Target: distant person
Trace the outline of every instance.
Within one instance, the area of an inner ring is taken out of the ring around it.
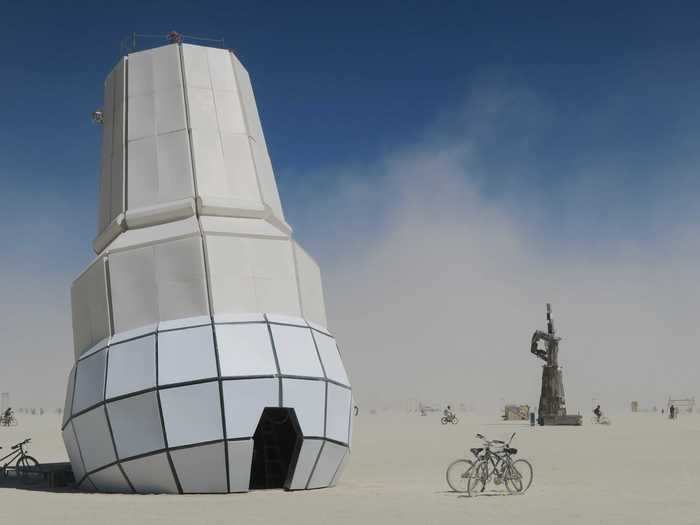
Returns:
[[[670,419],[675,419],[675,415],[676,410],[674,405],[672,404],[669,408],[669,415]]]
[[[9,419],[13,414],[12,408],[10,407],[8,407],[4,412],[2,417],[5,419]]]
[[[602,416],[602,411],[600,405],[597,405],[593,412],[596,417],[597,422],[600,422],[600,420]]]
[[[454,415],[451,410],[450,404],[449,406],[448,404],[443,413],[445,417],[450,418]]]

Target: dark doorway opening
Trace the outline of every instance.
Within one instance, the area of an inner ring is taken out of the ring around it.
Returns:
[[[251,471],[250,489],[271,489],[289,487],[302,443],[302,433],[294,409],[274,407],[265,407],[253,437],[254,443]]]

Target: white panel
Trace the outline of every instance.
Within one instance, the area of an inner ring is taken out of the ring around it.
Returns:
[[[84,351],[110,335],[110,329],[106,282],[105,258],[97,258],[92,265],[75,280],[71,289],[72,316],[75,354],[76,358]]]
[[[129,95],[128,110],[128,139],[130,142],[147,137],[152,137],[156,134],[155,117],[155,97],[154,93],[139,95]]]
[[[320,269],[318,265],[297,243],[293,244],[294,249],[302,311],[304,318],[308,320],[325,326],[327,324],[323,292]]]
[[[187,94],[190,119],[190,127],[194,130],[213,130],[218,132],[217,113],[215,108],[214,97],[211,90],[191,87],[188,87]]]
[[[208,303],[204,273],[204,259],[200,237],[182,239],[160,244],[155,247],[159,290],[161,321],[209,315]]]
[[[223,435],[220,402],[219,383],[213,380],[213,382],[161,390],[160,395],[168,445],[172,447],[222,439]]]
[[[213,377],[217,377],[217,371],[212,329],[210,325],[198,327],[159,333],[158,338],[158,354],[159,384],[163,385]]]
[[[237,93],[238,91],[231,61],[231,54],[229,50],[211,48],[207,48],[207,55],[209,66],[210,76],[212,84],[212,89],[220,91],[232,91]]]
[[[227,132],[222,134],[222,143],[227,181],[230,195],[235,198],[254,202],[258,206],[263,205],[257,181],[255,167],[249,141],[244,135]]]
[[[254,312],[259,311],[255,293],[255,287],[251,274],[250,263],[246,254],[245,239],[233,237],[205,235],[207,249],[213,308],[215,314],[232,314]]]
[[[109,223],[120,214],[124,212],[124,180],[125,120],[125,62],[123,59],[115,69],[114,92],[114,106],[112,140],[111,175],[111,193]]]
[[[347,450],[347,447],[342,446],[326,441],[321,452],[319,459],[309,484],[309,488],[316,488],[325,487],[330,485],[342,461]]]
[[[217,325],[216,330],[220,364],[222,376],[238,376],[276,374],[277,371],[268,329],[266,324],[233,324],[229,325]]]
[[[207,52],[207,48],[205,47],[188,44],[183,44],[182,49],[186,82],[188,87],[196,87],[200,88],[211,89]]]
[[[102,125],[101,156],[100,195],[100,200],[98,224],[98,234],[102,232],[108,225],[110,221],[111,203],[111,177],[113,137],[112,139],[114,112],[114,86],[116,69],[120,66],[116,66],[107,77],[104,84],[103,119]]]
[[[128,90],[129,96],[141,95],[145,94],[152,93],[154,89],[153,80],[153,68],[151,54],[147,51],[135,53],[128,56]]]
[[[279,407],[279,380],[270,378],[262,379],[229,380],[223,382],[223,388],[227,435],[228,439],[253,436],[264,407]]]
[[[350,453],[349,449],[347,449],[344,454],[340,464],[332,480],[331,481],[330,486],[335,486],[342,475],[348,460]]]
[[[260,313],[244,313],[242,314],[224,314],[216,315],[214,318],[215,323],[239,323],[260,322],[264,323],[265,321],[264,315]]]
[[[192,129],[192,144],[193,156],[198,185],[198,190],[202,195],[212,194],[216,194],[218,189],[225,187],[225,168],[222,148],[219,135],[217,129]]]
[[[145,325],[129,330],[115,333],[115,335],[111,337],[109,341],[112,346],[120,343],[145,336],[150,334],[154,334],[157,330],[157,323],[150,323],[152,324]]]
[[[323,441],[316,439],[304,439],[302,447],[296,465],[293,478],[291,483],[288,489],[295,490],[305,489],[317,458]]]
[[[156,323],[159,319],[158,310],[158,291],[156,281],[156,269],[154,247],[147,246],[109,255],[111,290],[115,332],[120,332],[148,324]]]
[[[327,400],[326,437],[344,443],[349,443],[349,425],[351,410],[351,394],[350,390],[333,384],[328,383]]]
[[[69,379],[64,404],[63,416],[62,421],[62,426],[65,425],[68,420],[72,415],[72,409],[73,399],[75,380],[75,375],[76,367],[74,366],[71,370],[69,375]]]
[[[245,239],[251,258],[251,268],[254,276],[269,279],[288,279],[294,282],[295,276],[294,265],[291,242],[287,240],[278,240],[255,238]]]
[[[168,222],[186,219],[195,215],[195,207],[193,198],[184,198],[175,200],[161,204],[131,209],[126,213],[125,220],[127,228],[132,229],[149,227],[159,225]]]
[[[219,127],[222,133],[239,134],[247,137],[245,122],[243,111],[237,91],[214,90],[214,97]]]
[[[143,394],[118,400],[107,404],[107,409],[118,455],[120,459],[138,455],[165,448],[157,399],[155,391]]]
[[[264,145],[263,145],[251,139],[251,146],[260,188],[262,193],[263,201],[270,207],[272,211],[280,220],[284,220],[284,216],[280,199],[270,159]]]
[[[85,467],[88,472],[114,462],[116,460],[103,405],[73,419],[73,424],[84,462]]]
[[[159,323],[158,331],[174,330],[207,325],[211,325],[211,318],[208,316],[195,316],[197,317],[183,318],[167,321]]]
[[[275,348],[280,368],[282,374],[319,377],[323,377],[323,373],[309,328],[303,328],[280,325],[271,325]]]
[[[104,399],[104,390],[106,351],[104,350],[78,362],[76,376],[76,385],[73,406],[73,414],[77,413],[103,401]]]
[[[109,352],[106,397],[109,398],[154,387],[156,382],[155,357],[155,336],[153,335],[111,346]]]
[[[258,218],[242,218],[201,216],[200,219],[202,230],[206,233],[212,233],[254,236],[284,238],[288,238],[288,234],[280,230],[265,220]]]
[[[215,443],[208,445],[177,450],[171,452],[171,457],[181,485],[183,493],[227,493],[225,452],[223,443]]]
[[[270,323],[274,323],[290,325],[298,326],[303,328],[307,328],[308,326],[307,322],[303,319],[299,317],[288,316],[277,314],[272,313],[266,315],[267,319]]]
[[[256,278],[255,281],[259,309],[263,311],[287,313],[291,315],[301,315],[298,297],[298,290],[295,281],[290,279],[276,279]]]
[[[325,395],[325,381],[287,379],[283,379],[283,407],[295,408],[295,412],[304,436],[323,436],[324,425]]]
[[[247,492],[249,489],[251,468],[254,440],[241,441],[227,442],[228,450],[229,476],[230,492]]]
[[[157,91],[154,98],[155,114],[155,130],[158,135],[162,135],[177,131],[186,129],[186,120],[185,113],[184,98],[182,89],[176,89],[161,91]]]
[[[157,202],[158,182],[158,175],[156,141],[156,137],[149,137],[129,143],[128,168],[128,204],[129,208],[136,208],[148,205]]]
[[[71,463],[76,483],[79,482],[85,474],[85,468],[80,453],[74,431],[72,422],[65,427],[62,433],[63,439],[69,459]]]
[[[235,56],[231,55],[232,62],[234,66],[234,70],[247,125],[249,135],[254,139],[265,146],[265,141],[258,111],[253,93],[251,81],[247,71],[238,60]]]
[[[163,453],[126,462],[121,464],[126,474],[138,493],[157,493],[178,494],[177,488],[168,459],[165,453]]]
[[[181,85],[181,77],[178,45],[169,45],[130,54],[128,58],[129,69],[128,82],[129,96],[150,93],[154,91],[162,91],[170,89],[175,89]]]
[[[349,381],[338,350],[335,339],[315,331],[314,336],[324,368],[327,378],[349,386]]]
[[[186,130],[157,136],[158,174],[158,202],[165,202],[194,196],[194,190],[188,138]]]
[[[189,217],[185,219],[176,220],[143,228],[131,229],[121,234],[109,247],[110,253],[120,250],[150,244],[167,239],[175,239],[185,237],[193,236],[198,234],[198,226],[196,217]]]
[[[101,492],[114,493],[129,493],[133,492],[123,475],[117,464],[112,466],[89,475],[94,487]]]

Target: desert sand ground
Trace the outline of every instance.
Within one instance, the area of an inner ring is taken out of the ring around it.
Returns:
[[[26,525],[39,523],[120,525],[148,523],[177,524],[285,523],[292,524],[364,524],[515,523],[522,525],[591,523],[614,524],[700,524],[700,415],[686,415],[672,422],[658,414],[631,414],[614,417],[612,427],[591,425],[587,416],[583,428],[532,428],[522,423],[500,422],[497,416],[482,417],[461,413],[459,425],[441,426],[437,413],[426,416],[386,411],[372,415],[366,411],[356,418],[352,456],[338,487],[305,492],[261,491],[246,494],[169,496],[147,495],[107,495],[0,488],[0,522]],[[477,431],[495,439],[507,437],[513,430],[518,433],[513,443],[534,466],[534,482],[525,495],[508,496],[503,492],[472,498],[449,491],[443,474],[448,463],[479,442],[473,437]],[[0,429],[0,445],[6,447],[29,435],[33,440],[30,452],[42,462],[66,459],[57,429],[58,416],[20,416],[20,427]]]

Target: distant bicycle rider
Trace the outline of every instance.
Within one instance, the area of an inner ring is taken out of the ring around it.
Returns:
[[[597,422],[600,422],[600,420],[602,416],[602,411],[600,405],[597,405],[593,412],[596,417]]]
[[[446,405],[448,406],[444,409],[443,413],[446,418],[451,419],[453,416],[454,418],[454,414],[451,410],[451,409],[450,405]]]

